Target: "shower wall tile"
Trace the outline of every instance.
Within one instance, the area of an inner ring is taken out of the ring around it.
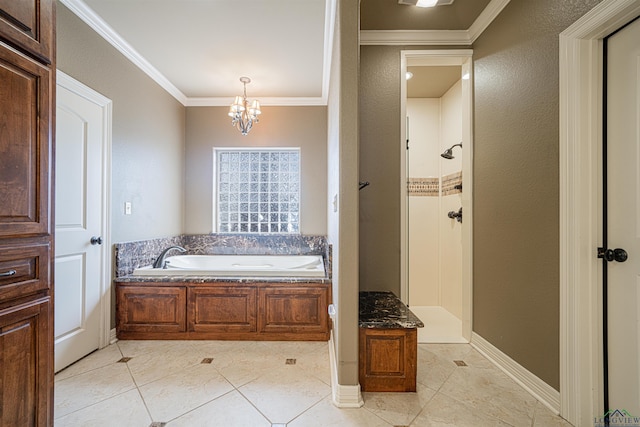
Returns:
[[[461,193],[462,191],[462,172],[460,171],[442,177],[442,195],[444,196]]]
[[[119,243],[114,245],[115,254],[115,268],[116,278],[131,274],[134,269],[152,264],[162,251],[171,246],[183,246],[189,254],[208,255],[323,255],[326,270],[331,278],[332,256],[332,248],[327,242],[325,236],[317,236],[274,234],[210,234],[206,235],[184,235],[140,241]]]
[[[422,196],[435,197],[439,196],[439,187],[440,187],[438,178],[408,178],[408,196]]]

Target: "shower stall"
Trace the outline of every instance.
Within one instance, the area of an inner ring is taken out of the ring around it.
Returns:
[[[406,302],[414,313],[426,324],[419,332],[418,342],[443,343],[457,343],[468,342],[463,333],[463,229],[462,200],[464,188],[463,181],[463,99],[461,67],[410,67],[414,76],[429,73],[447,72],[454,76],[453,83],[444,83],[429,93],[413,90],[408,82],[406,105],[406,132],[407,142],[405,164],[406,188],[405,211],[406,237],[405,241],[406,261]]]

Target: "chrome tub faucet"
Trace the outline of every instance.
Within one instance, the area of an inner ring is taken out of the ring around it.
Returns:
[[[165,259],[168,253],[169,252],[173,250],[177,250],[182,253],[184,253],[188,251],[184,248],[180,246],[170,246],[172,247],[167,248],[161,252],[161,253],[158,257],[153,264],[153,268],[155,269],[159,269],[160,268],[165,269],[167,268]]]

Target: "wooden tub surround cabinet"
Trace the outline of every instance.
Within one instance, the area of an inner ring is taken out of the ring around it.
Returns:
[[[183,277],[172,277],[169,281],[136,278],[116,279],[117,335],[118,339],[201,339],[224,340],[306,340],[325,341],[329,339],[330,321],[327,310],[331,299],[331,287],[326,279],[315,282],[250,280],[210,279]]]
[[[417,328],[425,326],[392,292],[360,292],[359,297],[359,380],[362,392],[416,392],[417,358]]]

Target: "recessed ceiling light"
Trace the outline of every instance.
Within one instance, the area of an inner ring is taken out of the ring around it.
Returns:
[[[409,71],[407,71],[406,74],[406,80],[410,80],[413,76],[413,73]]]
[[[450,5],[454,3],[454,0],[428,0],[429,3],[433,2],[435,7],[436,6],[445,6]],[[422,3],[426,0],[398,0],[398,4],[414,6],[418,6],[417,2],[418,3]],[[428,6],[422,6],[425,7],[430,7]]]
[[[438,0],[418,0],[416,4],[417,7],[433,7],[437,5]]]

